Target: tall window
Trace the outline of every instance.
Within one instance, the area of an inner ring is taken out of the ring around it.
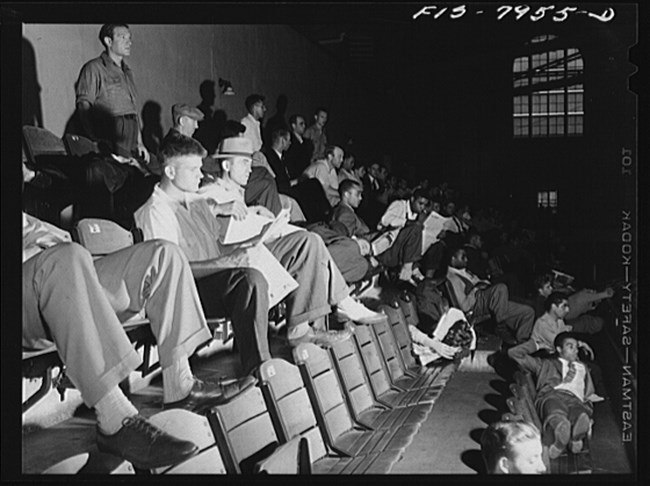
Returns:
[[[539,137],[578,136],[583,134],[584,113],[583,60],[578,49],[559,46],[557,37],[547,35],[533,38],[527,43],[528,53],[515,59],[513,65],[513,133],[515,137]]]

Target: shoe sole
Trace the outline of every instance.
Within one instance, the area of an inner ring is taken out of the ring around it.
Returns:
[[[581,441],[589,433],[590,423],[591,422],[587,414],[583,413],[578,417],[573,427],[571,438],[574,441]]]
[[[549,456],[553,459],[558,458],[566,448],[569,442],[570,438],[570,425],[568,421],[563,422],[554,429],[554,440],[553,444],[549,447]]]
[[[573,454],[576,454],[582,451],[583,447],[583,440],[575,440],[570,443],[570,449]]]
[[[97,449],[102,453],[109,454],[121,458],[130,463],[137,469],[146,470],[175,466],[193,457],[198,454],[200,449],[196,444],[193,450],[178,458],[173,461],[163,461],[148,463],[139,462],[138,459],[131,456],[119,450],[113,450],[112,448],[100,445],[97,441]]]

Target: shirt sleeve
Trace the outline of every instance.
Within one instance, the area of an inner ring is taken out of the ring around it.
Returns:
[[[406,223],[406,219],[404,210],[402,202],[398,200],[391,203],[382,217],[380,223],[380,227],[387,227],[391,226],[398,227],[403,227]]]
[[[530,353],[534,351],[535,346],[533,342],[531,345],[531,340],[529,340],[508,350],[508,355],[520,365],[523,369],[531,372],[537,374],[541,368],[542,359],[530,356]]]
[[[83,66],[79,75],[75,88],[76,100],[76,104],[85,101],[93,105],[100,91],[100,76],[95,63],[89,62]]]
[[[152,204],[144,207],[137,211],[134,216],[138,226],[143,232],[144,240],[159,239],[163,239],[174,243],[180,245],[180,235],[178,227],[174,223],[178,220],[171,209],[160,205]]]
[[[539,318],[535,323],[531,337],[535,342],[538,349],[543,348],[553,350],[553,342],[555,338],[556,334],[549,324],[545,319]]]

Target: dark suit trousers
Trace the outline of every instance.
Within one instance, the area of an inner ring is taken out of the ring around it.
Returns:
[[[269,307],[267,282],[260,272],[251,268],[240,268],[236,269],[223,269],[196,281],[197,287],[206,317],[231,317],[236,341],[244,373],[248,374],[262,362],[271,358],[268,339],[268,313]]]
[[[404,264],[419,261],[421,257],[422,247],[422,225],[413,223],[406,226],[400,230],[393,244],[376,258],[385,266],[389,268],[403,265]]]

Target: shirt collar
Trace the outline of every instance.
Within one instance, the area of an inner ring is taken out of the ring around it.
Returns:
[[[245,190],[243,187],[231,180],[220,177],[214,182],[220,187],[227,191],[236,191],[244,195]]]
[[[126,62],[122,59],[122,65],[120,66],[116,64],[106,51],[103,51],[100,57],[105,66],[110,67],[108,66],[113,66],[119,69],[120,67],[124,72],[130,71],[130,69]]]
[[[248,113],[247,116],[248,119],[252,122],[257,125],[260,125],[260,121],[255,119],[252,114]]]
[[[195,193],[183,192],[183,196],[182,200],[177,200],[168,195],[165,191],[161,189],[159,182],[154,187],[153,193],[156,198],[162,199],[168,203],[174,205],[184,205],[186,208],[192,202],[200,198],[200,196]]]

